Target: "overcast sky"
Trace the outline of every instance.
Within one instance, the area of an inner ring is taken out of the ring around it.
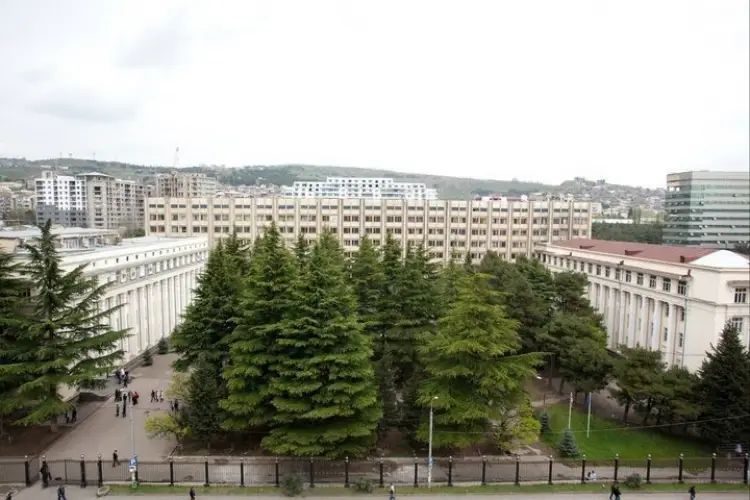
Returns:
[[[511,178],[556,182],[578,176],[651,186],[663,186],[667,172],[695,169],[749,169],[750,105],[749,4],[747,0],[548,0],[471,0],[229,1],[1,0],[0,5],[0,156],[53,157],[59,154],[150,164],[171,165],[175,146],[181,147],[181,165],[202,163],[231,165],[297,163],[385,168],[402,171],[504,179]]]

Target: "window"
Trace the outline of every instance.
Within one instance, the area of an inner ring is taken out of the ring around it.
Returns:
[[[683,347],[684,343],[684,333],[680,332],[678,335],[678,347],[681,348]]]
[[[666,342],[668,341],[668,327],[664,327],[663,334],[663,341]]]
[[[684,307],[680,307],[682,308],[679,308],[680,312],[680,319],[683,323],[685,321],[685,317],[686,311]]]
[[[597,265],[596,268],[596,274],[597,276],[601,275],[601,265]]]
[[[616,280],[620,280],[621,278],[621,270],[618,268],[616,268],[615,273],[615,278]]]
[[[649,287],[652,288],[656,288],[657,277],[654,275],[650,275],[649,283]]]
[[[668,292],[672,291],[671,290],[671,280],[666,278],[665,277],[662,281],[662,285],[663,291]]]
[[[747,302],[748,291],[747,288],[735,288],[734,297],[734,303],[739,304],[743,304]]]
[[[741,333],[743,329],[743,318],[739,317],[732,317],[730,321],[732,327],[734,327],[737,331]]]
[[[643,285],[644,280],[644,276],[643,273],[637,273],[637,285]]]
[[[588,274],[592,274],[593,272],[593,264],[589,263],[588,266]]]
[[[625,274],[625,281],[629,283],[632,281],[632,272],[630,271],[626,271]]]
[[[610,277],[610,267],[606,266],[608,267],[605,267],[605,277]]]
[[[687,283],[684,281],[678,281],[677,289],[677,293],[681,295],[686,295]]]

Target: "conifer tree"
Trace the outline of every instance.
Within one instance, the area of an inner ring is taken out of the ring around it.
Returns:
[[[433,403],[435,410],[435,431],[432,439],[435,446],[463,447],[483,440],[497,414],[521,403],[525,395],[523,387],[525,381],[534,376],[541,357],[536,353],[516,354],[521,347],[517,331],[518,323],[508,318],[502,307],[497,306],[497,293],[490,288],[488,275],[474,274],[460,278],[457,284],[457,296],[444,317],[439,320],[437,332],[422,349],[426,376],[419,390],[419,401],[425,410]],[[419,432],[420,439],[427,439],[427,426],[424,420]]]
[[[39,424],[51,420],[54,430],[56,417],[70,408],[70,403],[64,402],[58,390],[65,384],[77,389],[95,387],[112,371],[123,355],[118,345],[126,336],[126,330],[114,330],[106,323],[117,308],[101,309],[101,300],[108,286],[85,275],[85,264],[70,270],[64,270],[56,246],[56,237],[51,231],[50,220],[39,228],[41,233],[37,243],[25,246],[31,258],[23,270],[32,285],[32,293],[28,301],[30,313],[19,332],[9,363],[2,365],[0,373],[14,374],[22,380],[20,387],[6,402],[6,408],[27,408],[27,413],[18,423],[25,425]]]
[[[206,357],[202,357],[197,360],[195,368],[191,373],[187,384],[186,415],[186,425],[192,437],[208,446],[216,440],[221,429],[223,417],[219,404],[224,392],[221,382],[221,367]]]
[[[377,425],[381,415],[371,358],[372,354],[371,338],[365,334],[357,317],[355,296],[348,282],[343,254],[336,241],[329,233],[323,233],[312,249],[309,266],[291,294],[294,304],[277,332],[272,354],[274,361],[270,392],[275,410],[271,432],[263,441],[264,447],[273,453],[283,455],[342,457],[356,457],[367,453],[373,445]]]
[[[350,266],[350,275],[354,291],[357,298],[359,317],[367,332],[373,335],[378,326],[378,307],[380,299],[380,293],[384,286],[385,277],[382,269],[378,253],[371,240],[366,235],[361,238],[359,250],[354,254]]]
[[[381,408],[381,418],[378,424],[378,434],[379,438],[384,437],[387,431],[392,428],[396,427],[399,422],[399,416],[392,358],[390,352],[386,351],[380,359],[375,362],[375,375],[379,391],[379,400]]]
[[[700,370],[700,401],[704,409],[699,416],[701,436],[717,446],[730,445],[750,442],[750,435],[748,431],[748,415],[750,415],[750,358],[735,327],[728,322],[720,334],[719,342],[708,352]]]
[[[294,256],[286,249],[276,226],[272,224],[267,230],[263,238],[257,241],[253,250],[248,273],[239,305],[238,316],[234,319],[236,326],[229,338],[229,362],[224,371],[227,388],[227,397],[219,403],[227,416],[223,426],[228,429],[243,430],[269,424],[275,412],[270,400],[269,386],[271,382],[272,366],[276,361],[272,352],[276,345],[282,322],[293,305],[289,299],[298,275]]]
[[[574,458],[578,456],[579,452],[576,444],[575,437],[571,429],[566,428],[561,439],[557,446],[557,450],[560,455],[565,458]]]
[[[305,268],[309,261],[309,257],[310,251],[309,245],[306,239],[302,233],[298,236],[294,249],[294,253],[296,257],[299,268],[302,270]]]
[[[19,330],[23,327],[24,321],[23,313],[25,305],[23,299],[23,295],[31,286],[20,277],[20,264],[15,262],[14,255],[0,251],[0,434],[2,434],[2,418],[13,410],[13,404],[9,405],[12,395],[20,385],[23,378],[16,372],[3,370],[2,365],[6,363],[12,363],[16,354],[16,342],[21,334]]]
[[[402,292],[401,287],[403,283],[402,275],[404,271],[402,249],[398,241],[389,232],[381,253],[381,268],[383,273],[382,286],[378,294],[378,303],[377,307],[378,313],[377,321],[380,338],[376,340],[374,347],[376,360],[380,357],[386,348],[390,348],[395,358],[401,356],[392,346],[399,341],[399,331],[394,327],[401,319],[401,306],[400,299]]]

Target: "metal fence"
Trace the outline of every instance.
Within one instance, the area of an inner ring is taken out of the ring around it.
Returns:
[[[595,473],[597,482],[623,481],[630,475],[639,474],[644,482],[723,482],[748,483],[748,454],[743,457],[724,457],[691,458],[682,456],[672,459],[623,460],[618,457],[609,460],[557,459],[550,457],[508,457],[434,458],[431,479],[435,485],[521,483],[589,482],[588,474]],[[348,486],[362,478],[382,487],[389,484],[421,486],[427,483],[428,472],[427,459],[332,460],[313,458],[204,458],[175,458],[165,461],[139,461],[134,476],[139,483],[257,486],[279,485],[287,475],[296,475],[311,486],[318,484]],[[20,459],[0,459],[0,483],[31,485],[41,479],[47,485],[72,484],[84,487],[127,482],[132,478],[129,462],[113,463],[107,459],[87,460],[83,459],[48,460],[44,457],[25,457]],[[39,474],[44,463],[48,472],[46,479]]]

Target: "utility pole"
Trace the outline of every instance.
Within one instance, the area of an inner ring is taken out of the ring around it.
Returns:
[[[432,450],[433,432],[434,410],[433,405],[434,401],[439,398],[436,396],[432,398],[430,403],[429,424],[428,454],[428,469],[427,482],[428,490],[431,486],[432,475],[433,461]]]

